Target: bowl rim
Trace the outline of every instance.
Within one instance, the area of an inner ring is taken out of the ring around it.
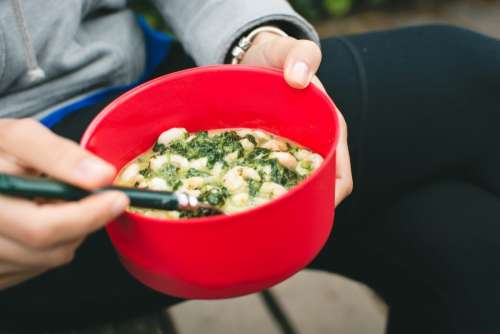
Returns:
[[[311,90],[315,96],[331,106],[331,113],[336,130],[332,145],[325,157],[323,162],[319,168],[314,171],[304,180],[281,196],[268,202],[253,208],[227,215],[222,215],[184,219],[167,219],[150,217],[126,210],[124,214],[135,220],[146,223],[155,224],[181,224],[185,226],[196,226],[202,224],[216,224],[229,222],[235,223],[239,218],[253,214],[263,210],[268,210],[303,189],[326,168],[327,162],[332,160],[336,152],[339,136],[339,120],[337,115],[338,109],[330,97],[312,83],[303,90]],[[166,81],[181,79],[194,73],[211,73],[223,71],[246,72],[257,72],[269,75],[283,77],[283,71],[276,69],[245,65],[225,65],[215,65],[201,66],[182,70],[166,74],[151,80],[147,81],[124,93],[112,101],[95,117],[87,127],[80,141],[80,146],[86,150],[92,135],[103,119],[114,110],[116,106],[122,103],[143,91]]]

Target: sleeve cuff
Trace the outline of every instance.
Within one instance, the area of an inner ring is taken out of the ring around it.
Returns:
[[[320,41],[319,37],[313,26],[298,15],[274,14],[269,14],[271,15],[261,17],[245,22],[230,34],[226,34],[225,38],[221,38],[218,45],[214,49],[212,55],[208,52],[204,55],[195,56],[195,60],[200,64],[223,63],[225,62],[227,56],[230,52],[231,47],[246,33],[262,25],[273,25],[281,29],[290,36],[300,39],[308,39],[313,41],[319,45]]]
[[[270,24],[278,27],[293,37],[311,40],[319,44],[319,37],[312,25],[294,11],[286,0],[217,0],[194,1],[190,0],[187,4],[185,2],[182,7],[168,13],[167,18],[172,25],[177,35],[187,51],[194,59],[198,65],[224,63],[232,45],[240,39],[243,34],[259,26]]]
[[[249,22],[244,26],[236,31],[234,38],[231,40],[231,44],[224,51],[222,62],[229,63],[231,49],[236,45],[241,37],[249,33],[260,26],[268,25],[277,27],[285,32],[289,36],[299,39],[306,39],[311,40],[320,46],[320,40],[318,35],[314,28],[306,21],[299,17],[291,16],[286,16],[270,15],[269,17],[265,17],[254,21]]]

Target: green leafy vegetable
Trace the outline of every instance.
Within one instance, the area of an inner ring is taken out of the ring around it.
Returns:
[[[257,147],[249,153],[247,155],[245,158],[246,162],[251,163],[255,162],[255,160],[264,159],[266,159],[269,155],[272,152],[268,149],[259,147]]]
[[[184,156],[187,154],[187,144],[181,141],[175,141],[171,143],[168,148],[168,151]]]
[[[208,172],[202,171],[192,168],[191,168],[187,171],[186,176],[187,177],[193,177],[198,176],[203,177],[211,175]]]
[[[213,188],[202,193],[198,198],[201,201],[209,204],[215,206],[220,206],[224,205],[225,201],[229,196],[230,194],[228,190],[224,187],[219,187],[221,188]]]
[[[153,152],[157,153],[162,154],[166,151],[166,146],[163,144],[156,142],[153,148]]]
[[[300,150],[299,149],[297,146],[293,146],[289,143],[288,142],[286,143],[287,147],[287,151],[292,154],[295,153],[296,153]]]
[[[155,177],[156,176],[163,178],[166,182],[174,191],[178,189],[181,185],[182,183],[179,178],[178,173],[178,168],[170,163],[166,163],[168,164],[163,165],[161,169],[155,173]]]
[[[207,164],[210,169],[217,161],[223,161],[225,155],[238,150],[238,157],[243,156],[243,148],[240,142],[239,143],[240,138],[235,131],[229,131],[220,133],[210,137],[206,131],[197,132],[193,139],[188,142],[177,141],[168,146],[167,150],[173,153],[179,154],[190,160],[205,157],[207,157]]]
[[[257,145],[257,142],[254,136],[250,134],[248,134],[244,137],[247,139],[254,145]]]
[[[292,187],[298,184],[302,179],[296,172],[284,167],[275,159],[269,159],[261,161],[263,164],[267,164],[271,166],[271,180],[276,183],[280,184],[288,188]]]
[[[162,166],[162,167],[157,173],[158,176],[165,177],[165,178],[172,177],[176,176],[178,169],[177,167],[169,163],[167,163]]]
[[[250,179],[248,183],[249,190],[249,194],[253,197],[255,197],[259,191],[263,183],[252,179]]]
[[[212,209],[208,208],[201,208],[191,211],[181,211],[179,217],[182,218],[191,218],[200,217],[211,216],[220,214],[220,212],[218,212]]]
[[[146,178],[150,177],[152,173],[152,170],[148,167],[146,168],[145,168],[139,171],[139,174]]]

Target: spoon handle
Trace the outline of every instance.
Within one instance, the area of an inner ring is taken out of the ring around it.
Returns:
[[[0,193],[7,195],[29,199],[38,198],[53,199],[78,200],[90,195],[90,192],[62,182],[60,182],[45,178],[27,177],[22,177],[0,173]]]
[[[185,205],[186,195],[172,192],[161,192],[134,188],[130,188],[115,186],[109,186],[91,192],[65,183],[46,178],[22,177],[0,173],[0,194],[30,199],[37,198],[53,199],[72,200],[79,200],[94,193],[99,193],[104,191],[115,190],[123,192],[130,198],[132,206],[147,208],[169,210],[182,210]]]

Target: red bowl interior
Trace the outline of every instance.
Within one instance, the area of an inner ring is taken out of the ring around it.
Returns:
[[[146,83],[126,93],[107,106],[89,126],[82,140],[82,146],[120,168],[153,145],[160,133],[171,127],[183,127],[190,131],[226,128],[259,128],[290,139],[315,151],[325,158],[323,165],[309,178],[280,198],[260,207],[230,216],[220,216],[183,221],[161,220],[128,213],[107,225],[107,231],[123,263],[132,275],[145,284],[164,293],[187,298],[222,298],[256,292],[279,282],[306,266],[317,254],[327,239],[333,225],[335,176],[335,149],[338,133],[338,123],[333,102],[313,85],[303,90],[291,89],[284,81],[280,71],[244,66],[219,65],[186,70],[167,75]]]

